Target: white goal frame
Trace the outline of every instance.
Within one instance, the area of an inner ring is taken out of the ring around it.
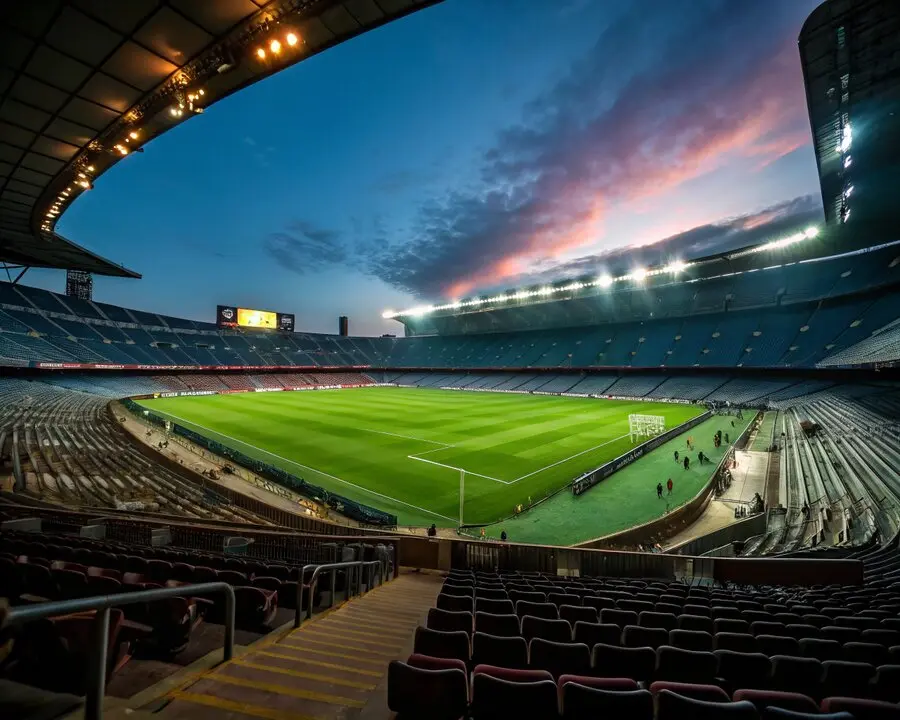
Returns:
[[[628,415],[629,423],[629,433],[632,443],[637,439],[652,437],[663,433],[665,430],[665,416],[634,414]]]

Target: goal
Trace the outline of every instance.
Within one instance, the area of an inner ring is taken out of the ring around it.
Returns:
[[[635,414],[629,414],[629,432],[632,443],[638,439],[652,437],[660,434],[665,431],[665,416]]]

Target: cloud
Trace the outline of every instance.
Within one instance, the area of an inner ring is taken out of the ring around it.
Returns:
[[[283,231],[272,233],[264,238],[263,249],[281,267],[301,275],[332,265],[342,264],[348,262],[348,252],[340,233],[334,230],[322,228],[307,220],[294,220]]]
[[[708,224],[700,225],[659,240],[651,245],[641,248],[620,249],[581,257],[565,262],[546,261],[538,264],[534,271],[520,278],[521,285],[538,284],[566,278],[598,275],[604,272],[620,275],[635,266],[652,266],[666,263],[674,259],[690,260],[718,253],[727,252],[790,235],[813,224],[820,224],[824,218],[818,196],[806,195],[754,212]]]
[[[607,216],[665,197],[687,183],[736,162],[752,173],[809,142],[801,73],[796,56],[795,37],[813,2],[702,0],[685,6],[648,0],[627,4],[600,35],[591,52],[578,59],[560,82],[525,107],[520,121],[502,132],[484,156],[475,188],[448,192],[421,207],[406,237],[367,254],[364,269],[400,289],[422,296],[459,296],[479,287],[505,282],[586,248],[617,249],[625,242],[605,235]]]

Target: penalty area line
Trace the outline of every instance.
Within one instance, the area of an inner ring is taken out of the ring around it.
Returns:
[[[320,470],[289,459],[209,428],[197,423],[167,412],[153,411],[201,429],[213,434],[227,439],[237,444],[247,447],[295,466],[318,474],[376,497],[396,503],[454,523],[458,523],[458,518],[452,518],[426,509],[369,489]]]
[[[562,459],[556,462],[510,481],[506,484],[514,484],[522,480],[554,467],[569,461],[582,455],[600,448],[629,436],[628,433],[617,438],[615,438]]]
[[[490,480],[506,485],[510,484],[508,481],[470,471],[463,468],[456,467],[430,460],[414,455],[408,455],[407,458],[414,460],[449,469],[459,472],[464,472],[465,474]]]

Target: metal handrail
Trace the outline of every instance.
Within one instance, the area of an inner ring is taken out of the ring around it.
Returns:
[[[91,633],[91,651],[88,669],[89,679],[86,691],[84,719],[89,720],[100,720],[105,692],[110,609],[140,603],[156,601],[172,597],[197,596],[223,592],[225,596],[225,632],[223,661],[228,661],[233,657],[235,621],[235,595],[231,586],[221,581],[166,588],[159,588],[128,593],[114,594],[60,601],[39,603],[27,606],[11,608],[6,623],[12,625],[40,619],[93,610],[97,610]]]
[[[294,623],[294,628],[300,627],[303,619],[303,599],[304,589],[308,588],[308,601],[306,611],[306,618],[311,619],[313,612],[313,603],[318,577],[323,572],[329,572],[331,580],[330,606],[334,604],[334,598],[336,587],[337,570],[348,570],[347,599],[355,594],[361,594],[363,569],[369,567],[369,577],[367,586],[370,590],[374,586],[375,572],[375,566],[378,566],[379,585],[384,583],[385,566],[380,559],[371,561],[352,561],[322,564],[307,564],[301,570],[297,585],[297,596]],[[304,583],[303,579],[309,570],[313,571],[308,583]],[[353,579],[356,575],[356,592],[353,592]]]

